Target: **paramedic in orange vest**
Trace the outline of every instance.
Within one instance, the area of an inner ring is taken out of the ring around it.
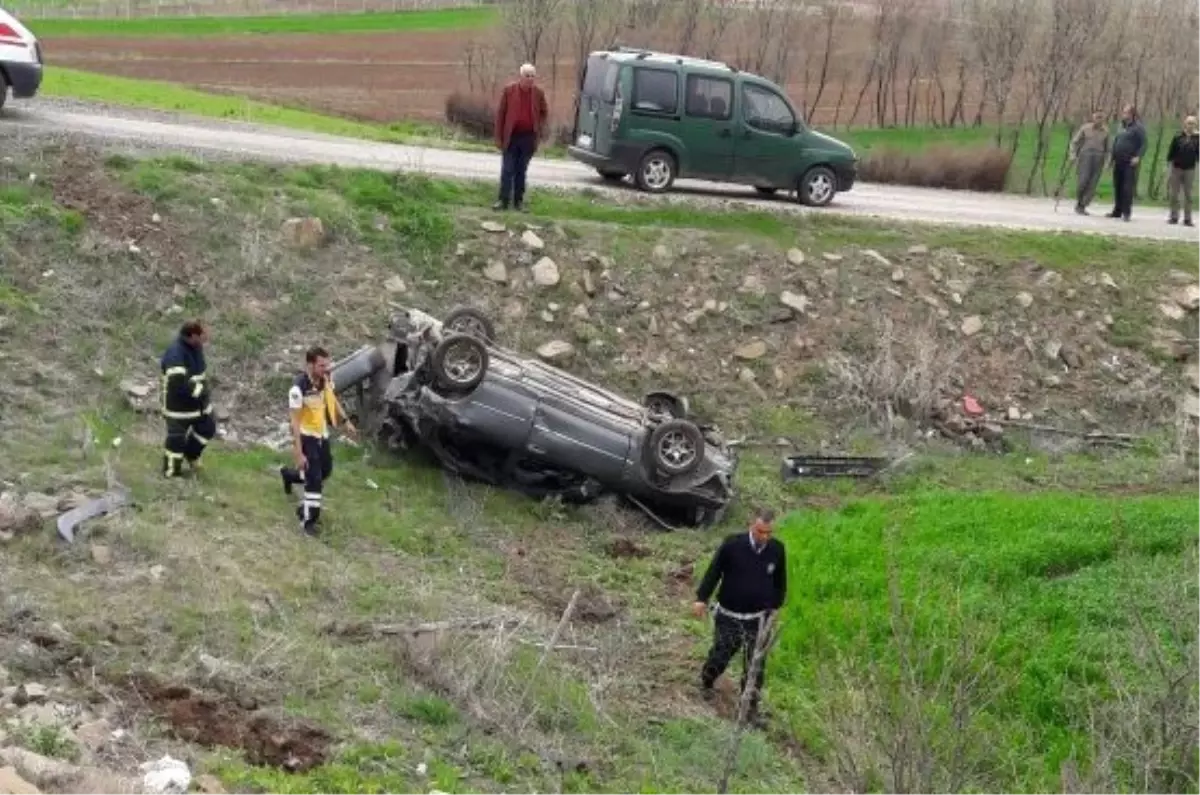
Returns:
[[[292,494],[293,485],[304,484],[303,497],[297,511],[304,533],[315,537],[321,512],[324,482],[332,475],[333,463],[329,435],[329,426],[340,427],[353,438],[357,432],[335,395],[330,374],[331,360],[327,350],[315,345],[306,352],[305,371],[297,376],[288,394],[293,444],[294,467],[280,467],[285,493]]]

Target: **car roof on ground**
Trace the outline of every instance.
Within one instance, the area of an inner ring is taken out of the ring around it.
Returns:
[[[621,63],[638,62],[654,65],[682,66],[694,69],[706,69],[723,72],[736,72],[737,70],[723,62],[675,54],[632,48],[621,48],[612,50],[601,50],[591,53],[592,56],[607,55],[610,60]]]

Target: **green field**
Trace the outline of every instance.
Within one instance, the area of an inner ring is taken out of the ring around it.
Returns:
[[[781,638],[771,665],[795,732],[817,747],[827,747],[829,737],[859,717],[881,751],[903,727],[888,723],[887,704],[911,699],[923,708],[948,707],[948,693],[935,691],[939,676],[980,675],[980,691],[973,694],[968,725],[955,727],[948,716],[928,715],[932,731],[923,737],[909,736],[911,764],[929,753],[945,777],[956,769],[961,778],[922,779],[919,791],[982,791],[994,786],[996,772],[1009,767],[1016,788],[1054,792],[1063,760],[1087,756],[1089,709],[1123,678],[1137,678],[1138,655],[1151,640],[1141,635],[1139,619],[1151,621],[1154,641],[1166,643],[1171,667],[1196,643],[1196,554],[1198,511],[1195,497],[1159,498],[1097,497],[1066,494],[945,493],[931,491],[893,499],[855,501],[838,512],[803,512],[786,518],[781,536],[788,542],[791,602],[784,614]],[[827,700],[840,674],[861,688],[869,704]],[[1170,682],[1139,681],[1146,704],[1165,690]],[[1185,633],[1172,640],[1160,611],[1174,609],[1171,628]],[[892,622],[898,618],[912,626],[898,635]],[[1119,783],[1136,791],[1141,785],[1135,776]],[[880,754],[875,775],[891,769]],[[899,616],[892,598],[904,606]]]
[[[245,35],[295,34],[338,34],[393,32],[418,32],[452,30],[469,30],[489,27],[497,21],[497,11],[489,6],[438,10],[343,14],[301,14],[252,17],[140,17],[129,19],[84,19],[50,18],[29,20],[27,26],[40,38],[85,37],[207,37]]]
[[[220,95],[196,90],[171,82],[132,79],[57,67],[47,70],[41,90],[44,95],[179,113],[209,118],[282,127],[296,130],[382,142],[471,149],[492,149],[441,126],[406,122],[389,125],[371,124],[253,100],[234,95]]]

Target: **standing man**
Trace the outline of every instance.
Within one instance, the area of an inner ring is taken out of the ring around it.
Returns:
[[[1127,105],[1122,109],[1121,120],[1122,129],[1115,137],[1112,148],[1112,162],[1115,205],[1110,217],[1130,221],[1134,193],[1136,188],[1137,168],[1146,148],[1147,142],[1145,129],[1133,105]]]
[[[526,63],[520,67],[519,80],[506,86],[501,95],[495,118],[495,138],[497,146],[503,154],[499,197],[492,209],[505,210],[511,205],[523,211],[527,169],[546,127],[548,115],[548,105],[543,90],[535,84],[536,72],[534,65]]]
[[[288,394],[292,434],[294,467],[279,467],[285,493],[291,495],[294,484],[304,484],[304,495],[296,511],[304,532],[310,536],[316,536],[323,498],[323,484],[332,475],[333,463],[329,435],[329,425],[338,426],[341,419],[341,428],[352,437],[356,435],[356,429],[349,420],[334,392],[330,375],[331,361],[328,352],[320,346],[313,346],[306,352],[304,372],[297,376]]]
[[[1167,183],[1170,209],[1168,224],[1177,224],[1179,219],[1179,196],[1183,192],[1183,222],[1185,226],[1192,226],[1193,188],[1197,161],[1200,156],[1200,137],[1197,132],[1197,117],[1189,115],[1183,121],[1183,130],[1173,138],[1167,151],[1168,171]]]
[[[183,324],[176,339],[166,350],[160,360],[162,375],[162,412],[166,427],[164,450],[164,476],[168,478],[181,477],[184,459],[193,474],[199,471],[201,455],[215,435],[216,429],[209,388],[206,382],[206,362],[203,348],[208,339],[207,330],[200,321],[190,321]]]
[[[1087,215],[1087,208],[1093,199],[1108,151],[1108,134],[1103,111],[1094,111],[1090,122],[1081,126],[1071,141],[1070,160],[1077,165],[1077,200],[1075,210],[1076,214]]]
[[[706,700],[713,698],[713,683],[725,670],[736,653],[742,649],[744,665],[740,688],[744,692],[760,630],[771,613],[781,608],[786,596],[786,560],[784,544],[772,537],[774,513],[771,509],[759,508],[748,531],[729,535],[718,548],[698,589],[692,612],[698,617],[703,617],[714,590],[720,582],[714,614],[714,642],[701,671],[701,689]],[[761,724],[758,707],[765,676],[765,655],[756,676],[750,704],[750,718],[756,724]]]

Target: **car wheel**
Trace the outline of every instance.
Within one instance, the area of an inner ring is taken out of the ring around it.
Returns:
[[[433,373],[439,385],[444,389],[455,392],[467,392],[475,388],[482,380],[487,370],[489,362],[489,354],[483,341],[472,335],[459,333],[447,336],[436,347],[431,358]]]
[[[0,110],[4,107],[8,92],[9,87],[4,73],[0,70]]]
[[[638,188],[644,191],[652,193],[663,193],[670,189],[676,177],[676,164],[675,159],[667,150],[657,149],[649,152],[642,158],[635,176],[635,180]]]
[[[484,313],[472,307],[463,306],[452,309],[445,317],[443,321],[443,326],[448,332],[467,334],[474,336],[485,341],[490,342],[495,339],[495,327],[490,318]]]
[[[654,470],[663,474],[674,477],[689,474],[699,466],[702,460],[705,446],[704,438],[699,428],[692,422],[681,419],[674,419],[658,425],[650,435],[647,444],[647,455]]]
[[[828,205],[833,199],[836,193],[837,183],[835,174],[828,168],[824,166],[816,166],[807,171],[801,179],[798,188],[798,196],[802,204],[819,207]]]
[[[627,172],[601,169],[597,169],[598,173],[605,181],[612,182],[620,182],[627,176]]]
[[[767,196],[774,196],[778,192],[778,188],[772,187],[768,187],[756,186],[755,189],[760,195]]]

